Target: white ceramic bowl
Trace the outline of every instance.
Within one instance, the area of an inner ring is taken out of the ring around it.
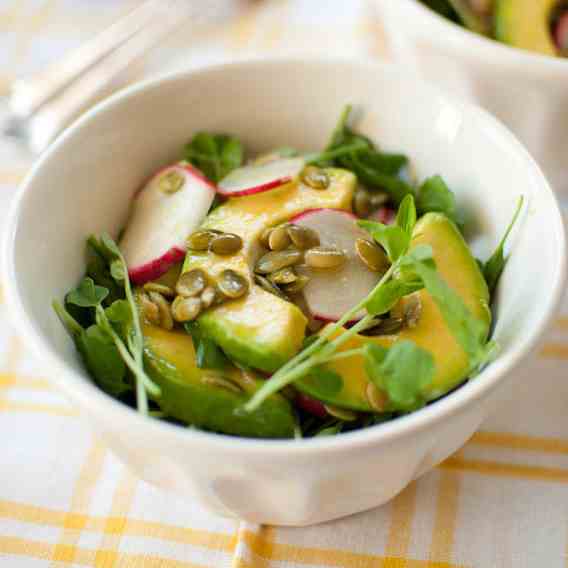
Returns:
[[[471,32],[440,16],[415,0],[375,0],[375,4],[382,17],[390,53],[395,61],[415,70],[424,78],[465,99],[478,104],[498,116],[527,146],[544,171],[553,187],[564,199],[568,199],[568,135],[563,125],[568,113],[568,61],[514,48]]]
[[[6,302],[10,305],[18,330],[43,361],[48,374],[71,399],[113,450],[141,477],[162,487],[196,498],[212,510],[258,522],[296,526],[321,522],[381,505],[462,445],[487,416],[500,390],[515,380],[514,368],[533,348],[560,299],[564,278],[565,243],[562,220],[553,194],[532,158],[506,129],[482,110],[451,100],[434,89],[390,66],[343,60],[274,60],[239,63],[179,74],[137,85],[97,106],[70,129],[41,158],[24,183],[12,213],[5,242]],[[322,148],[345,102],[357,103],[365,110],[361,128],[385,148],[409,153],[421,178],[440,171],[458,195],[459,205],[469,212],[468,232],[477,254],[486,259],[509,222],[519,195],[525,195],[529,206],[514,234],[513,253],[502,280],[498,301],[495,337],[502,344],[501,356],[474,380],[442,400],[418,412],[383,425],[327,439],[272,441],[233,438],[181,428],[145,418],[96,389],[83,369],[72,344],[50,307],[51,299],[60,297],[78,281],[84,269],[84,236],[107,230],[116,234],[125,219],[130,199],[138,186],[155,169],[178,158],[182,146],[196,129],[236,132],[252,149],[261,150],[285,144],[305,149]]]

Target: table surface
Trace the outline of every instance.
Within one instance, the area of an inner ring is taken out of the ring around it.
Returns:
[[[184,568],[197,567],[270,568],[315,567],[467,567],[558,568],[568,566],[568,303],[564,306],[535,356],[523,366],[513,394],[463,449],[381,508],[321,526],[299,529],[264,527],[211,516],[194,503],[163,493],[134,477],[102,444],[60,393],[51,386],[48,375],[10,328],[0,298],[0,430],[3,434],[0,463],[0,565],[8,567]],[[325,12],[315,0],[277,0],[251,3],[226,1],[229,20],[202,31],[184,28],[132,69],[125,81],[171,69],[260,52],[305,52],[380,56],[383,52],[380,28],[364,0],[327,0]],[[16,74],[36,71],[103,27],[139,2],[119,0],[0,0],[0,96]],[[17,185],[33,160],[16,144],[5,139],[0,142],[0,228]]]

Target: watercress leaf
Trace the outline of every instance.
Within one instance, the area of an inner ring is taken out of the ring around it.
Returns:
[[[127,325],[131,323],[132,319],[132,310],[130,304],[127,300],[117,300],[110,306],[105,310],[107,317],[112,323],[117,324],[122,324]]]
[[[439,212],[444,214],[455,222],[459,223],[455,195],[449,188],[441,176],[435,175],[425,180],[420,187],[417,194],[416,205],[421,214],[429,212]]]
[[[77,347],[82,356],[87,368],[100,388],[109,394],[116,397],[120,396],[132,389],[132,385],[126,381],[126,366],[112,340],[99,326],[93,325],[80,335],[77,339]]]
[[[235,137],[231,136],[227,136],[221,140],[220,157],[221,166],[220,177],[221,178],[225,177],[229,172],[241,166],[244,158],[244,151],[242,143]]]
[[[431,354],[410,341],[402,340],[394,344],[388,351],[378,370],[390,403],[397,409],[406,411],[415,410],[425,404],[425,392],[432,382],[435,374],[435,363]]]
[[[415,261],[429,263],[427,262],[432,261],[431,266],[433,266],[433,250],[431,246],[432,245],[420,244],[415,246],[408,252],[407,257]]]
[[[307,375],[299,380],[308,394],[312,394],[315,398],[324,397],[331,397],[336,395],[343,389],[343,379],[338,373],[321,365],[312,368]]]
[[[376,222],[364,220],[359,220],[358,225],[365,230],[370,233],[374,240],[378,242],[385,250],[389,259],[392,263],[396,262],[401,256],[405,254],[409,247],[411,238],[409,234],[396,225],[386,225]]]
[[[400,204],[396,218],[396,225],[402,229],[406,233],[411,237],[416,222],[417,216],[414,198],[411,194],[407,194]]]
[[[84,332],[83,328],[79,322],[72,316],[60,302],[53,300],[52,305],[53,309],[63,325],[71,336],[75,338],[79,336]]]
[[[314,437],[323,437],[336,435],[340,433],[343,427],[344,423],[342,421],[338,421],[330,426],[326,426],[322,428],[314,434]]]
[[[493,295],[501,275],[505,267],[507,259],[504,254],[504,246],[518,218],[524,202],[524,198],[522,195],[519,199],[516,210],[512,219],[495,251],[489,259],[483,266],[483,273],[489,289],[490,294]]]
[[[351,112],[352,112],[352,105],[348,104],[344,108],[334,129],[330,140],[328,144],[325,149],[330,150],[344,143],[346,138],[349,133],[348,124]]]
[[[459,295],[445,281],[431,263],[414,260],[409,254],[401,262],[411,265],[413,269],[422,280],[426,289],[434,300],[452,333],[469,357],[471,369],[476,368],[483,357],[486,340],[486,326],[472,314]]]
[[[405,155],[393,153],[386,153],[373,150],[372,151],[360,152],[358,156],[361,162],[370,168],[376,169],[378,171],[390,176],[395,176],[399,174],[403,167],[408,164],[408,159]]]
[[[365,369],[368,379],[373,383],[381,390],[387,390],[382,372],[382,366],[387,355],[388,349],[379,345],[372,343],[366,343],[363,348],[363,353]]]
[[[108,254],[107,258],[121,258],[121,253],[117,244],[106,232],[101,235],[100,241],[102,245]]]
[[[87,242],[88,255],[87,264],[86,275],[92,278],[96,285],[103,286],[109,290],[109,294],[104,301],[105,305],[109,305],[117,299],[123,298],[125,294],[123,286],[114,279],[111,274],[107,258],[108,253],[95,236],[90,236]],[[109,262],[114,262],[111,258]]]
[[[366,307],[367,312],[371,315],[375,316],[384,314],[391,310],[402,297],[420,290],[424,287],[420,280],[416,280],[407,282],[399,279],[393,279],[380,286],[370,294]]]
[[[229,364],[229,360],[219,346],[212,340],[205,336],[197,322],[189,322],[185,324],[186,331],[192,336],[196,357],[196,363],[198,368],[215,369],[225,369]]]
[[[121,259],[117,258],[111,262],[110,267],[110,272],[113,279],[118,282],[124,282],[127,276],[127,271],[125,265]]]
[[[108,295],[108,289],[101,286],[97,286],[91,278],[85,276],[76,289],[69,292],[66,298],[66,302],[81,307],[95,307],[101,303]]]

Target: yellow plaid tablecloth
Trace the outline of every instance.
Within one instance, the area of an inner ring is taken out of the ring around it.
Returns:
[[[558,568],[568,566],[568,303],[564,306],[539,353],[521,369],[515,392],[463,449],[382,508],[317,527],[299,529],[262,527],[211,516],[193,503],[165,494],[135,478],[114,458],[50,383],[44,369],[27,353],[22,341],[10,329],[0,302],[0,566],[8,568],[65,567],[122,568],[297,568],[301,567],[390,568]],[[383,47],[378,26],[364,0],[226,2],[233,19],[205,30],[182,29],[135,68],[128,79],[169,69],[205,63],[254,52],[290,51],[381,55]],[[138,3],[130,0],[0,0],[0,95],[17,73],[32,72],[67,51]],[[0,141],[0,227],[17,184],[32,161],[17,145],[5,140]]]

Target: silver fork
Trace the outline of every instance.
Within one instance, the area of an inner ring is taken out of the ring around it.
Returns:
[[[91,105],[112,92],[114,80],[139,58],[171,34],[177,27],[191,19],[194,28],[215,20],[230,11],[231,0],[145,0],[141,5],[66,57],[36,76],[15,81],[12,86],[9,101],[9,118],[3,133],[19,138],[35,153],[42,152],[61,131]]]

